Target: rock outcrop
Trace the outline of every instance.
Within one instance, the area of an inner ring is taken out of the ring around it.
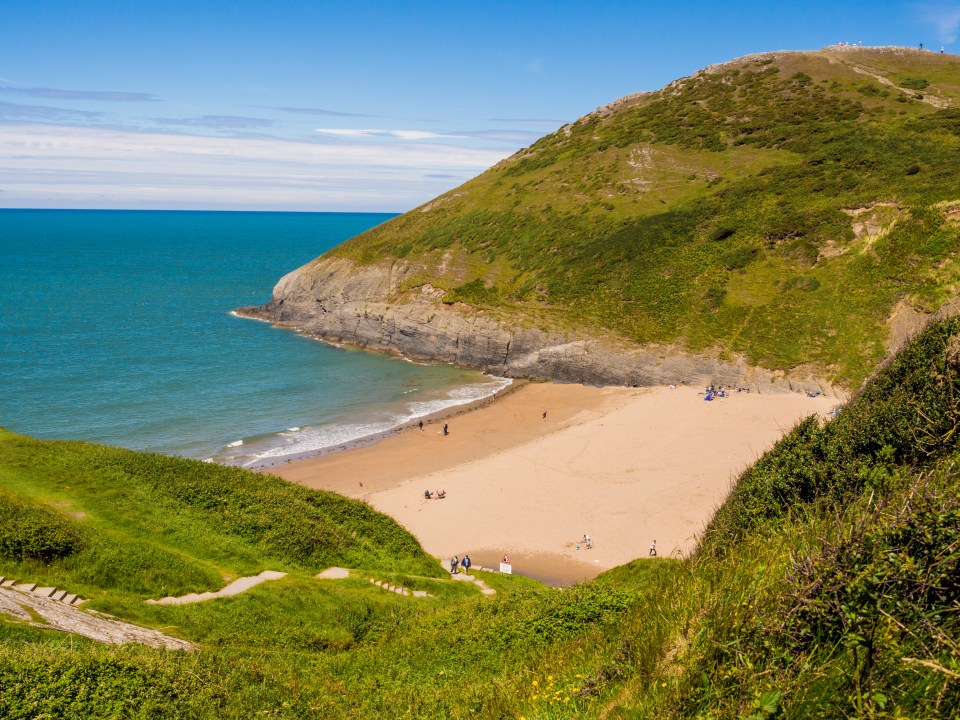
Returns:
[[[560,331],[506,323],[468,306],[443,303],[445,292],[427,284],[414,284],[421,270],[401,260],[361,266],[347,259],[325,256],[284,276],[274,288],[272,301],[262,306],[240,308],[236,314],[297,329],[320,340],[396,355],[423,362],[451,363],[501,376],[533,378],[587,384],[639,386],[679,383],[740,385],[762,393],[813,390],[834,394],[831,385],[812,376],[790,375],[751,366],[740,359],[728,360],[715,356],[693,354],[674,347],[654,345],[630,345],[614,338],[580,337]]]

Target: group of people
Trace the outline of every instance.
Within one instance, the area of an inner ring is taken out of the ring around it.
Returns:
[[[748,393],[750,392],[749,388],[745,388],[738,386],[734,388],[732,387],[725,387],[723,384],[716,387],[712,384],[706,386],[704,396],[705,394],[705,400],[709,401],[715,398],[725,398],[734,392],[739,393],[744,392]]]
[[[450,571],[452,575],[455,575],[462,570],[463,574],[468,574],[468,571],[472,564],[469,556],[466,552],[461,560],[457,555],[452,556],[450,560]]]
[[[444,499],[446,494],[444,490],[436,490],[438,491],[425,490],[424,495],[425,499]]]

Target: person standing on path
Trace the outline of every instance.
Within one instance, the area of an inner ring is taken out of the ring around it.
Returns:
[[[463,558],[460,563],[461,566],[465,575],[468,574],[469,568],[471,567],[472,563],[467,553],[466,552]]]
[[[652,557],[657,557],[656,540],[654,539],[650,547],[648,555]]]
[[[459,559],[455,554],[450,560],[450,570],[452,575],[457,574],[458,570]]]

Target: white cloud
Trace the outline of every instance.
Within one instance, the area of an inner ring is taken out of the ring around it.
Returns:
[[[919,6],[920,17],[925,22],[932,25],[936,28],[939,40],[944,43],[952,43],[956,40],[960,26],[960,4],[954,3],[947,4],[924,4]]]
[[[4,207],[132,207],[345,210],[402,210],[413,207],[453,187],[505,157],[509,151],[488,150],[433,143],[410,143],[380,139],[347,143],[298,142],[266,138],[209,137],[24,123],[3,125],[0,140],[0,204]]]
[[[411,130],[364,129],[326,128],[316,128],[315,132],[328,135],[350,137],[374,137],[393,138],[405,140],[440,139],[461,139],[467,136],[448,133],[438,133],[429,131]]]

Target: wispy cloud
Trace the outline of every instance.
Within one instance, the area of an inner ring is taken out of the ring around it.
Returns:
[[[104,114],[99,112],[75,110],[38,105],[25,105],[0,101],[0,119],[15,120],[32,120],[48,122],[61,122],[65,123],[94,121],[103,118]]]
[[[290,113],[317,116],[342,117],[369,118],[380,117],[376,115],[363,114],[314,108],[286,107],[275,107],[274,109]]]
[[[315,132],[328,135],[347,137],[380,138],[391,138],[405,140],[459,139],[464,139],[469,136],[462,134],[444,133],[416,130],[361,129],[339,128],[316,128]]]
[[[481,131],[474,131],[464,132],[463,136],[471,138],[501,142],[527,144],[535,141],[545,134],[542,132],[519,130],[483,130]]]
[[[566,121],[551,119],[523,118],[491,118],[487,121],[517,125],[540,126],[562,126]]]
[[[533,142],[543,136],[543,132],[520,130],[485,130],[450,132],[440,132],[416,130],[359,128],[316,128],[315,132],[325,135],[355,138],[385,138],[409,141],[432,140],[481,140],[512,144],[527,144]]]
[[[153,118],[156,124],[187,127],[199,127],[225,130],[262,129],[274,126],[276,122],[268,119],[242,116],[220,115],[205,115],[200,117],[184,118]]]
[[[0,186],[4,191],[0,205],[6,207],[222,208],[340,210],[402,210],[414,207],[448,190],[504,158],[510,151],[460,147],[452,144],[403,142],[396,138],[359,138],[349,143],[300,142],[270,138],[248,138],[136,132],[101,128],[60,126],[35,123],[5,124],[0,135]]]
[[[68,90],[48,88],[21,88],[8,86],[0,88],[0,93],[11,95],[44,99],[93,101],[122,102],[155,102],[163,99],[152,94],[129,92],[97,91],[77,90]]]
[[[952,43],[956,40],[960,26],[960,3],[939,3],[937,4],[922,4],[918,6],[919,14],[922,21],[935,27],[940,41],[944,43]]]

